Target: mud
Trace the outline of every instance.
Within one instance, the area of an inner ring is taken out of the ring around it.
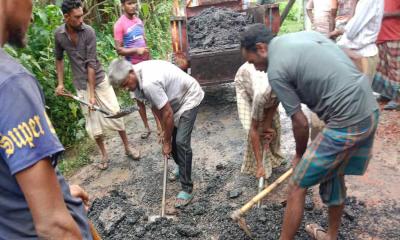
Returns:
[[[86,166],[69,179],[70,183],[82,185],[90,194],[93,201],[89,216],[104,239],[248,239],[241,229],[229,217],[232,211],[239,208],[257,194],[257,181],[255,177],[241,174],[240,170],[246,141],[246,137],[238,118],[233,84],[227,84],[214,87],[205,88],[205,99],[200,107],[192,137],[194,196],[192,203],[184,209],[176,211],[176,221],[163,219],[152,223],[146,221],[147,216],[160,214],[163,159],[161,153],[161,147],[157,142],[157,137],[154,133],[146,140],[141,140],[140,136],[144,129],[138,113],[134,113],[128,116],[127,129],[128,136],[134,146],[141,150],[143,156],[141,161],[132,161],[124,156],[124,150],[117,134],[109,136],[106,141],[111,161],[109,169],[102,172],[91,165]],[[393,113],[382,113],[380,126],[375,144],[377,148],[366,175],[362,177],[346,177],[349,198],[340,231],[340,239],[398,239],[400,222],[399,194],[398,181],[399,175],[398,141],[382,141],[383,130],[397,122],[400,116]],[[245,217],[256,239],[277,239],[281,227],[287,186],[286,182],[273,191],[263,202],[264,207],[260,209],[252,209]],[[309,239],[304,231],[304,224],[315,221],[326,228],[327,222],[326,210],[319,201],[318,188],[312,188],[306,197],[305,218],[296,239]],[[280,107],[282,131],[282,152],[289,162],[294,152],[294,144],[291,129],[291,122]],[[167,212],[172,212],[175,197],[181,188],[178,182],[168,182],[167,195]],[[267,180],[269,184],[285,172],[289,164],[285,164],[273,170],[273,176]],[[232,190],[239,190],[243,194],[231,200],[228,195]],[[157,129],[154,120],[149,113],[151,129]],[[93,159],[100,159],[100,155],[94,152]],[[174,162],[170,161],[170,168],[174,168]]]
[[[229,9],[217,8],[211,7],[213,8],[208,8],[203,11],[197,16],[193,17],[188,20],[188,35],[191,52],[200,51],[206,49],[217,49],[236,48],[239,44],[239,35],[246,25],[253,23],[253,19],[248,15],[236,12]]]

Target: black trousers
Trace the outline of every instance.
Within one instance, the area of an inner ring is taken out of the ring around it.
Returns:
[[[199,106],[192,109],[185,111],[181,116],[178,126],[174,128],[172,139],[172,156],[174,160],[179,167],[179,179],[181,183],[182,190],[188,193],[192,193],[193,189],[193,183],[191,178],[192,168],[192,156],[191,139],[191,135],[197,115],[198,110]]]

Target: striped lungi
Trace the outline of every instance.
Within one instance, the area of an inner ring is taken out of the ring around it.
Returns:
[[[396,41],[388,41],[381,43],[377,44],[379,51],[379,60],[377,68],[377,72],[374,78],[372,86],[373,90],[393,100],[400,100],[400,40]]]
[[[370,158],[379,116],[379,111],[377,110],[367,118],[358,123],[348,127],[334,129],[326,127],[308,147],[302,158],[296,167],[292,179],[293,183],[303,188],[307,188],[320,183],[320,193],[322,201],[329,206],[341,205],[344,201],[346,196],[346,187],[344,181],[344,175],[363,175],[367,168]]]

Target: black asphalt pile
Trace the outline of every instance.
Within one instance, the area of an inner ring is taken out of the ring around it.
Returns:
[[[212,7],[204,10],[197,16],[193,17],[188,20],[188,33],[190,49],[192,51],[199,51],[207,49],[217,49],[236,48],[240,42],[240,32],[244,30],[245,26],[254,22],[251,16],[236,12],[229,9]]]
[[[204,176],[207,180],[207,184],[197,192],[194,201],[188,206],[177,213],[176,220],[159,219],[153,223],[149,223],[143,206],[133,204],[123,191],[124,186],[119,187],[107,196],[94,201],[88,215],[104,239],[208,239],[212,238],[223,240],[249,239],[236,223],[231,220],[230,214],[242,205],[232,202],[228,195],[228,191],[222,189],[232,175],[235,169],[228,166],[218,166],[219,170],[212,175],[205,172]],[[284,211],[284,203],[266,203],[259,209],[254,208],[244,217],[252,232],[254,239],[278,239],[280,232]],[[360,217],[367,215],[365,204],[350,197],[346,202],[346,206],[340,233],[339,239],[356,239],[354,231],[360,228]],[[307,195],[304,220],[296,239],[310,239],[304,229],[305,223],[317,223],[327,228],[327,209],[316,209],[312,201],[312,193],[310,190]],[[212,200],[222,191],[226,191],[226,199]],[[393,232],[386,234],[391,236],[398,232],[393,227]]]

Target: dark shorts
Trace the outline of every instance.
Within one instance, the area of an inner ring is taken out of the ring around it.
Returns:
[[[309,146],[295,170],[292,179],[293,183],[303,188],[307,188],[320,183],[320,193],[322,201],[329,206],[341,205],[344,201],[346,196],[346,188],[344,180],[344,175],[363,175],[367,169],[370,158],[379,117],[379,111],[377,110],[370,116],[357,124],[344,128],[337,128],[333,129],[325,127],[323,130]]]

